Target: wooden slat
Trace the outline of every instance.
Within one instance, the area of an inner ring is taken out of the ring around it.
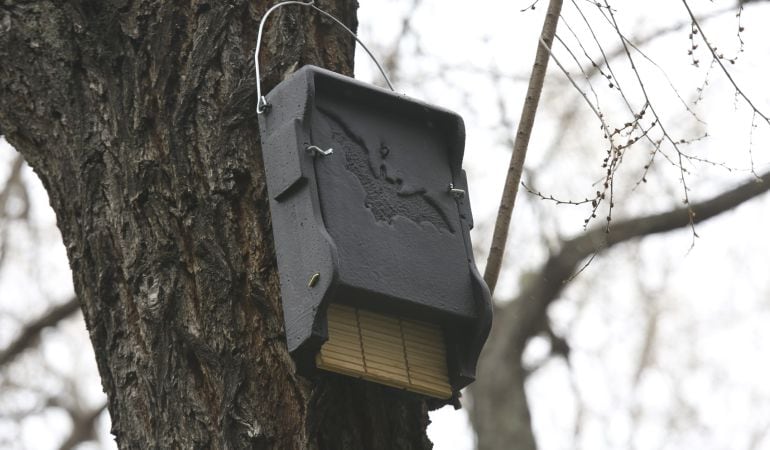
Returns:
[[[448,377],[444,337],[441,328],[435,324],[381,314],[332,303],[327,312],[329,339],[322,347],[316,358],[316,363],[319,368],[443,399],[451,398],[452,392]]]

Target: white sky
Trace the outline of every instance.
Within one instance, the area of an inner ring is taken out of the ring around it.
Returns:
[[[770,198],[765,196],[696,228],[700,237],[691,250],[692,233],[685,230],[628,244],[596,260],[549,311],[556,328],[567,335],[574,348],[571,371],[561,360],[550,360],[527,384],[538,441],[543,449],[580,448],[748,448],[756,436],[756,448],[770,448],[770,438],[756,431],[770,428],[770,359],[768,355],[770,312],[767,256],[770,246],[765,231],[770,220]],[[466,167],[477,225],[474,236],[482,268],[510,152],[504,140],[511,131],[499,127],[498,92],[503,91],[510,121],[517,122],[546,2],[542,0],[535,11],[519,12],[529,2],[500,0],[473,2],[424,0],[412,19],[423,55],[415,56],[415,37],[405,40],[397,91],[459,112],[467,122]],[[692,126],[659,70],[640,60],[639,65],[652,100],[673,131],[686,138],[707,130],[711,138],[688,147],[694,153],[739,169],[732,171],[701,165],[692,165],[687,179],[694,202],[746,179],[749,164],[748,137],[752,117],[718,70],[713,68],[706,94],[696,111],[708,125]],[[13,261],[0,271],[0,343],[5,343],[16,331],[13,321],[3,321],[3,314],[22,318],[38,316],[50,302],[62,301],[72,295],[71,278],[54,219],[40,184],[32,182],[34,231],[14,230]],[[592,185],[601,175],[602,144],[598,123],[582,103],[579,124],[555,150],[548,149],[560,126],[559,113],[577,100],[574,92],[564,88],[565,79],[552,63],[526,166],[536,172],[539,189],[559,197],[581,199],[592,194]],[[516,294],[520,274],[538,267],[546,255],[541,236],[572,236],[581,232],[586,208],[545,204],[520,191],[505,271],[496,297],[506,301]],[[87,380],[77,386],[88,405],[99,404],[101,389],[81,322],[66,323],[44,340],[43,357],[53,372]],[[746,50],[729,70],[759,108],[770,111],[770,95],[765,87],[770,45],[766,30],[770,9],[763,5],[748,8],[742,19]],[[645,154],[629,155],[619,186],[618,216],[629,216],[668,209],[682,200],[677,171],[661,160],[652,182],[632,191]],[[690,65],[688,27],[645,46],[643,50],[662,67],[688,103],[708,67],[695,68]],[[377,53],[385,53],[393,44],[411,1],[360,2],[360,37]],[[614,2],[617,17],[629,37],[687,19],[681,3],[659,0],[644,2]],[[438,450],[473,449],[474,439],[465,411],[446,408],[430,414],[433,422],[428,431]],[[54,409],[27,419],[19,439],[28,448],[54,448],[68,429],[63,413]],[[630,381],[637,367],[651,304],[659,309],[654,360],[634,386]],[[735,14],[705,23],[709,38],[727,53],[736,53]],[[756,121],[753,152],[757,172],[767,171],[769,126]],[[600,83],[596,88],[607,116],[624,114],[613,91]],[[536,338],[526,353],[527,362],[538,362],[548,351],[547,342]],[[357,55],[357,77],[366,80],[377,80],[363,53]],[[585,39],[572,3],[565,2],[563,18]],[[690,0],[699,14],[735,3]],[[613,64],[632,98],[639,100],[622,61]],[[4,180],[11,154],[3,139],[0,143],[0,180]],[[554,45],[557,56],[580,83],[579,71],[566,53]],[[497,87],[478,72],[492,69],[510,76]],[[600,39],[615,42],[607,27],[595,26]],[[32,383],[45,389],[57,388],[57,381],[42,379]],[[558,33],[578,51],[562,23]],[[103,421],[103,447],[109,444],[107,421]],[[576,434],[580,404],[584,420]],[[589,14],[590,2],[577,1]],[[708,61],[701,44],[701,60]]]

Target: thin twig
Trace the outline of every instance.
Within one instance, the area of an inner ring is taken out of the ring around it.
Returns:
[[[610,23],[612,27],[616,32],[622,44],[631,67],[632,71],[637,79],[639,86],[652,114],[655,118],[661,131],[666,139],[672,146],[677,153],[680,177],[683,187],[684,203],[689,206],[690,202],[687,183],[685,176],[686,170],[683,165],[682,154],[680,150],[678,141],[674,140],[667,131],[664,126],[651,102],[642,78],[632,57],[625,38],[621,33],[614,14],[610,8],[607,0],[603,0],[608,7],[609,18],[604,12],[605,17]],[[695,223],[692,216],[692,210],[690,210],[691,217],[690,224],[693,236],[692,246],[694,246],[696,237],[698,237],[695,227]]]
[[[520,12],[524,12],[528,10],[534,10],[536,7],[537,3],[539,3],[539,0],[535,0],[534,2],[525,8],[521,10],[520,11]]]
[[[485,271],[484,278],[491,292],[495,289],[499,275],[509,230],[511,217],[522,173],[527,150],[542,90],[550,53],[545,49],[551,47],[555,35],[563,2],[562,0],[550,0],[538,45],[528,89],[515,139],[514,146],[498,213],[489,254]]]
[[[770,118],[761,112],[737,85],[732,76],[723,63],[719,55],[717,55],[716,51],[704,33],[702,28],[689,6],[686,0],[682,0],[683,3],[693,23],[699,32],[704,42],[712,55],[736,91],[754,111],[758,115],[770,125]]]
[[[575,88],[585,100],[591,109],[600,121],[605,132],[609,135],[610,133],[609,127],[604,122],[602,113],[599,110],[590,100],[585,92],[576,83],[569,72],[564,67],[551,51],[550,47],[541,39],[540,42],[544,47],[554,62]]]

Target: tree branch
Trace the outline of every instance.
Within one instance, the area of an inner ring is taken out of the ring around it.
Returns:
[[[699,223],[731,209],[765,192],[770,190],[770,171],[758,178],[754,179],[706,201],[679,208],[663,213],[615,222],[610,233],[606,232],[604,227],[595,228],[588,232],[564,242],[559,251],[551,256],[540,271],[540,275],[532,278],[538,281],[522,291],[515,303],[519,301],[529,304],[528,313],[517,316],[515,324],[501,320],[510,329],[516,329],[520,336],[521,345],[538,330],[532,328],[534,324],[544,321],[546,309],[558,296],[582,260],[593,254],[604,251],[617,244],[636,238],[668,231],[687,226],[691,223]]]
[[[529,142],[537,110],[549,59],[549,53],[547,49],[551,47],[554,39],[562,5],[562,0],[551,0],[548,7],[539,41],[527,92],[516,136],[514,142],[513,150],[499,209],[485,271],[484,278],[493,294],[499,276],[510,225],[511,216],[520,182]]]
[[[692,24],[692,21],[683,21],[661,27],[627,41],[637,48],[648,44],[653,41],[672,33],[674,33]],[[595,62],[586,54],[586,56],[592,62],[591,66],[584,68],[590,78],[594,77],[598,73],[602,73],[602,67],[606,65],[607,61],[613,60],[624,55],[625,51],[623,45],[619,45],[609,52],[601,59]],[[724,14],[735,10],[737,8],[733,5],[716,10],[706,14],[696,17],[696,21],[702,22],[719,17]],[[574,32],[570,29],[573,35],[577,38]]]
[[[0,191],[0,220],[6,217],[6,207],[8,200],[11,196],[14,188],[20,187],[24,193],[24,197],[26,197],[23,184],[21,182],[21,171],[24,165],[24,161],[21,154],[17,154],[11,164],[11,168],[9,176],[7,178],[5,185]],[[28,205],[25,205],[25,211],[28,210]]]
[[[81,443],[93,440],[95,439],[95,432],[94,427],[97,420],[107,407],[106,402],[104,404],[90,412],[78,415],[74,414],[70,411],[73,421],[72,431],[67,439],[60,445],[60,450],[71,450]]]
[[[0,367],[10,362],[21,353],[36,343],[39,336],[43,329],[47,327],[56,325],[57,323],[78,311],[80,307],[77,298],[72,298],[66,302],[53,308],[36,320],[26,325],[18,337],[5,349],[0,352]]]
[[[692,22],[700,33],[702,39],[712,56],[736,91],[752,109],[757,114],[766,122],[770,125],[770,118],[757,108],[754,104],[740,88],[722,61],[722,57],[716,51],[710,40],[706,37],[699,21],[695,16],[686,0],[682,0],[684,6]]]
[[[536,449],[524,387],[526,375],[521,364],[522,355],[529,339],[542,331],[547,324],[547,308],[560,294],[580,265],[587,257],[606,250],[615,245],[632,239],[676,229],[706,220],[731,209],[765,192],[770,190],[770,171],[762,176],[725,192],[709,200],[658,214],[616,222],[609,234],[604,227],[598,227],[576,237],[563,242],[559,249],[553,252],[537,274],[527,277],[529,283],[524,286],[516,299],[496,311],[496,321],[479,365],[477,381],[471,388],[471,394],[475,398],[472,418],[479,437],[479,450],[499,448],[509,442],[519,442],[521,448]]]

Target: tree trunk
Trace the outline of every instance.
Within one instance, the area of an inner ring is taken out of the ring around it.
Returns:
[[[478,437],[477,450],[493,450],[507,448],[514,448],[518,450],[536,450],[537,448],[525,386],[527,374],[522,363],[522,356],[529,337],[529,329],[519,322],[520,318],[528,313],[527,308],[531,305],[525,300],[517,299],[503,307],[497,307],[495,311],[495,322],[489,337],[489,344],[485,348],[479,361],[477,376],[478,381],[469,389],[473,402],[470,418]]]
[[[428,422],[426,403],[408,394],[334,375],[319,375],[310,380],[298,376],[287,352],[255,110],[256,100],[252,57],[259,20],[268,6],[264,2],[195,0],[184,2],[137,0],[24,1],[5,0],[0,7],[0,128],[40,176],[49,194],[68,253],[76,289],[94,347],[117,442],[121,448],[163,448],[392,449],[431,448],[424,432]],[[261,56],[266,90],[302,65],[311,63],[347,74],[352,73],[354,41],[308,8],[289,5],[270,17]],[[355,28],[356,0],[326,0],[318,5]]]

